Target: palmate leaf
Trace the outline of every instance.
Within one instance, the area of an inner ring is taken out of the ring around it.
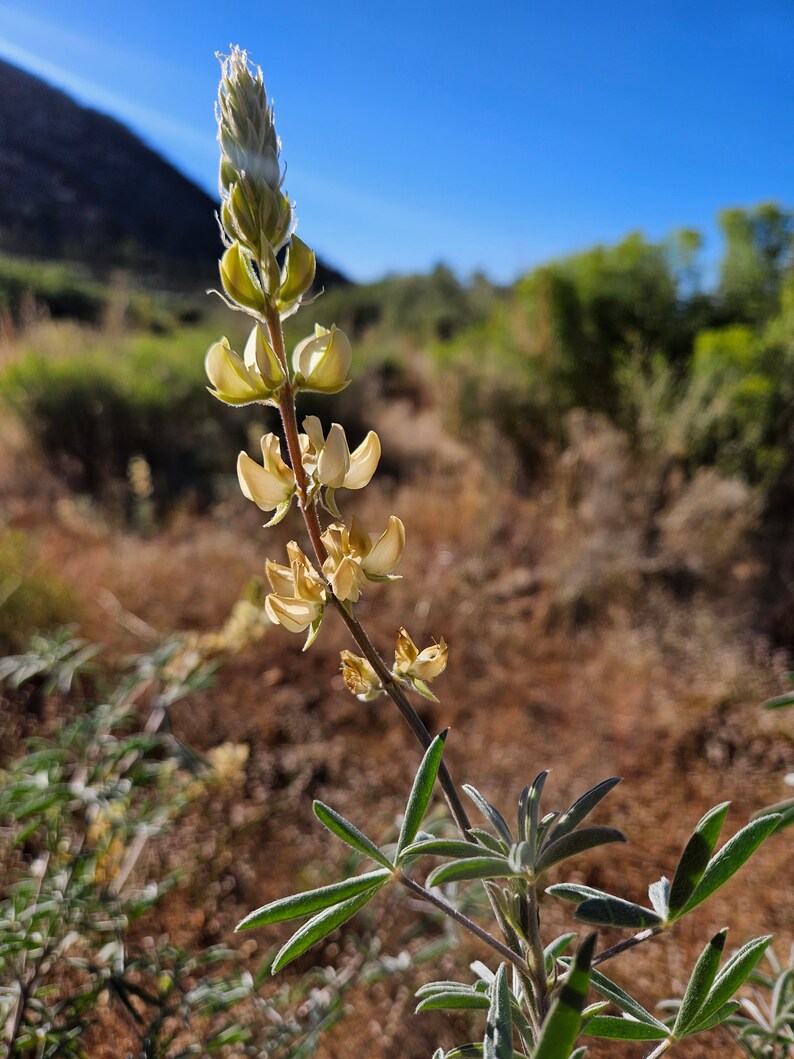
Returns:
[[[715,979],[727,936],[727,927],[713,936],[698,959],[693,969],[673,1027],[673,1036],[679,1038],[684,1036],[697,1019]]]
[[[589,790],[574,802],[571,806],[559,819],[549,837],[549,841],[553,842],[574,830],[595,808],[600,802],[622,780],[617,777],[612,777],[598,784]]]
[[[682,910],[694,891],[708,864],[729,808],[731,802],[723,802],[710,810],[702,817],[685,846],[671,883],[668,905],[670,915],[675,916]]]
[[[698,1015],[698,1023],[708,1019],[727,1002],[744,983],[753,971],[771,942],[773,935],[766,935],[749,941],[730,957],[718,974]]]
[[[750,822],[728,841],[722,848],[709,862],[700,880],[691,896],[681,911],[682,915],[692,910],[704,901],[723,885],[744,864],[760,845],[777,827],[780,821],[780,816],[773,814]]]
[[[507,859],[494,856],[479,856],[460,860],[452,861],[437,868],[428,876],[427,881],[428,886],[435,886],[454,881],[460,881],[520,877],[523,873],[512,870]]]
[[[472,800],[478,809],[499,834],[509,847],[513,844],[513,838],[508,825],[499,811],[486,800],[478,790],[471,785],[465,783],[462,788]]]
[[[314,800],[313,807],[315,814],[324,826],[356,851],[373,860],[391,871],[393,866],[384,853],[357,828],[334,810],[318,800]]]
[[[433,739],[425,753],[416,775],[407,805],[397,845],[395,863],[400,864],[404,856],[404,850],[414,841],[431,798],[442,756],[448,729]]]
[[[704,1032],[715,1027],[729,1018],[739,1009],[741,1005],[739,1001],[728,1001],[715,1011],[708,1016],[694,1024],[688,1032],[688,1036]]]
[[[514,1059],[512,1013],[506,974],[506,964],[502,963],[499,967],[494,980],[489,989],[490,996],[485,1035],[483,1042],[483,1059]]]
[[[581,1029],[582,1015],[589,983],[590,968],[597,936],[594,932],[586,938],[578,949],[567,975],[543,1025],[542,1031],[532,1054],[532,1059],[558,1059],[569,1056]]]
[[[383,868],[369,873],[299,894],[276,900],[250,913],[239,922],[235,930],[238,931],[310,915],[371,889],[387,880],[391,873]]]
[[[291,937],[278,953],[271,968],[271,973],[275,974],[297,957],[345,923],[371,900],[384,883],[380,883],[373,888],[328,909],[313,917],[297,932]]]
[[[549,842],[545,847],[536,864],[537,873],[544,872],[556,863],[598,846],[615,842],[625,842],[626,838],[620,831],[614,828],[602,826],[589,826],[566,834],[559,838]]]
[[[664,1026],[655,1026],[645,1022],[639,1022],[629,1018],[617,1016],[597,1016],[587,1021],[583,1029],[583,1034],[604,1039],[644,1041],[665,1039],[670,1034]]]

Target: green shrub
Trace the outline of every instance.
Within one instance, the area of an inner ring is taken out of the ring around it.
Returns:
[[[0,531],[0,650],[19,649],[32,632],[76,620],[79,615],[79,603],[72,589],[58,578],[56,574],[38,560],[32,544],[21,531]]]

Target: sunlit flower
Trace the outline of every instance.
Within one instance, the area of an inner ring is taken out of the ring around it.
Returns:
[[[344,488],[355,490],[364,488],[370,481],[377,467],[382,452],[378,435],[372,430],[351,454],[344,429],[341,425],[334,423],[325,438],[320,420],[314,416],[307,416],[302,423],[305,433],[300,436],[304,467],[308,473],[313,475],[318,483],[332,489]]]
[[[230,348],[228,340],[224,337],[209,347],[205,360],[205,370],[212,387],[210,391],[214,396],[225,403],[238,406],[256,402],[272,402],[276,392],[285,380],[285,376],[272,350],[268,349],[275,363],[270,362],[264,352],[259,357],[254,347],[253,356],[249,359],[250,338],[243,358]],[[259,329],[255,328],[250,337],[254,338]]]
[[[420,651],[405,628],[401,628],[398,635],[395,652],[395,663],[394,672],[399,676],[410,680],[431,681],[443,672],[447,663],[448,648],[442,637],[440,642]]]
[[[319,628],[327,596],[326,589],[322,579],[295,541],[290,541],[286,548],[290,562],[289,567],[267,560],[265,570],[273,592],[267,596],[265,603],[266,612],[270,620],[293,632],[301,632],[312,626],[311,642]]]
[[[300,389],[330,394],[339,392],[349,384],[347,374],[352,358],[352,349],[348,337],[334,326],[329,330],[316,323],[315,334],[298,343],[293,352],[292,362],[296,386]]]
[[[369,535],[357,520],[353,519],[351,529],[340,523],[331,524],[321,536],[329,556],[323,564],[323,571],[337,599],[357,602],[367,580],[381,580],[390,579],[403,551],[405,540],[404,524],[395,516],[390,516],[388,526],[380,536]]]
[[[267,511],[288,507],[295,488],[295,481],[293,471],[282,459],[279,440],[272,432],[261,439],[263,465],[259,465],[244,452],[239,453],[237,465],[238,480],[243,494],[263,511]]]
[[[372,701],[381,693],[383,689],[379,678],[372,666],[365,658],[358,656],[347,650],[342,650],[341,655],[341,670],[343,679],[348,690],[362,701]]]

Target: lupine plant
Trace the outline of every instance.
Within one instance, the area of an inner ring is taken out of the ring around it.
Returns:
[[[271,621],[313,644],[329,611],[337,613],[357,647],[341,653],[341,674],[350,692],[367,703],[388,696],[424,750],[407,802],[396,846],[385,847],[327,805],[316,800],[313,808],[320,823],[372,865],[369,870],[331,885],[279,899],[249,913],[238,929],[303,919],[271,964],[274,974],[338,928],[390,886],[403,886],[474,935],[489,951],[493,967],[477,962],[466,980],[432,982],[420,988],[418,1010],[481,1010],[485,1026],[480,1040],[435,1054],[434,1059],[533,1057],[537,1059],[571,1059],[585,1054],[587,1037],[646,1042],[653,1058],[726,1021],[739,1007],[734,995],[753,970],[770,942],[768,937],[751,938],[721,965],[727,930],[712,937],[697,961],[674,1017],[658,1018],[598,969],[625,951],[668,932],[728,881],[780,822],[774,813],[750,822],[717,850],[729,803],[718,804],[697,823],[671,875],[650,883],[648,907],[574,882],[546,886],[547,872],[589,849],[626,840],[616,828],[588,823],[590,815],[620,780],[612,777],[588,790],[563,812],[540,807],[547,774],[544,770],[519,794],[516,821],[511,826],[479,790],[455,783],[442,757],[447,732],[432,737],[410,701],[413,694],[435,699],[429,685],[445,670],[449,650],[443,639],[420,647],[405,628],[397,629],[393,664],[387,663],[360,622],[355,606],[374,583],[392,581],[405,545],[405,527],[396,514],[374,533],[340,511],[344,491],[365,489],[377,469],[382,446],[373,431],[351,452],[343,427],[335,422],[326,430],[315,415],[299,420],[298,403],[303,393],[336,394],[347,386],[353,350],[344,332],[318,326],[288,354],[282,322],[309,303],[315,275],[315,253],[295,233],[294,207],[285,189],[281,149],[261,71],[237,48],[223,58],[217,110],[220,152],[220,226],[225,249],[220,262],[221,296],[232,309],[250,315],[253,327],[241,355],[222,337],[205,355],[213,396],[233,406],[260,403],[279,409],[282,432],[261,438],[261,462],[241,452],[236,469],[242,494],[270,516],[268,527],[285,518],[296,500],[307,543],[289,542],[284,563],[269,558],[264,566],[271,589],[264,606]],[[540,901],[541,893],[573,904],[577,921],[597,928],[577,943],[576,932],[544,938]],[[483,885],[494,921],[490,930],[468,916],[445,893],[446,884],[472,882]],[[421,828],[438,783],[460,837],[435,838]],[[598,950],[597,927],[624,928],[630,936],[610,948]],[[475,825],[463,803],[465,793],[479,816]],[[433,860],[442,862],[427,874],[424,866]]]

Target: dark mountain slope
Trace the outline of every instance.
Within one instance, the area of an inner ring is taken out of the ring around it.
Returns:
[[[0,252],[27,257],[40,257],[85,263],[98,272],[114,267],[126,267],[147,281],[182,287],[214,280],[221,247],[214,215],[216,202],[116,120],[75,103],[69,96],[14,66],[0,60]],[[339,274],[320,266],[318,280],[327,287],[344,280]]]

